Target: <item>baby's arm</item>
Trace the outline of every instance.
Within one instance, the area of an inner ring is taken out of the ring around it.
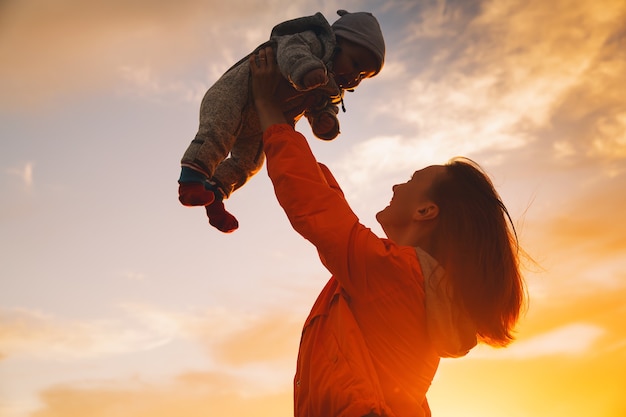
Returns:
[[[328,79],[326,66],[323,61],[318,57],[323,55],[322,44],[313,31],[307,31],[292,35],[288,35],[276,37],[277,46],[276,49],[276,58],[280,71],[296,90],[305,91],[318,87],[327,83]]]

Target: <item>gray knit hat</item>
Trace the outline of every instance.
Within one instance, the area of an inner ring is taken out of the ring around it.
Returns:
[[[337,14],[341,17],[333,23],[331,27],[336,35],[366,48],[374,54],[378,61],[379,65],[376,73],[380,72],[384,64],[385,50],[384,38],[377,19],[370,12],[360,12],[350,13],[345,10],[338,10]]]

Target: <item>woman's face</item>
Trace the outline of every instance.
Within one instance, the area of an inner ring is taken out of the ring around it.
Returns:
[[[439,165],[433,165],[417,171],[412,176],[407,182],[401,184],[397,184],[392,187],[393,195],[389,205],[376,215],[377,220],[389,238],[391,234],[395,230],[402,230],[418,218],[420,211],[432,204],[429,192],[436,178],[445,173],[445,166]]]
[[[363,79],[371,77],[377,73],[378,69],[378,62],[374,54],[369,50],[362,46],[338,37],[339,49],[333,60],[333,77],[337,85],[343,89],[351,89],[356,87]]]

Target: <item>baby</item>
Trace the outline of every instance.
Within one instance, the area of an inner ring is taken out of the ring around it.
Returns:
[[[277,90],[282,109],[293,126],[304,115],[307,119],[315,136],[324,140],[332,140],[339,134],[338,103],[343,104],[343,91],[354,89],[363,79],[375,76],[383,67],[385,52],[384,39],[377,20],[372,14],[365,12],[348,13],[344,10],[338,10],[339,19],[330,25],[321,13],[280,23],[273,28],[269,41],[259,46],[253,53],[268,45],[274,46],[278,66],[284,78]],[[231,193],[245,184],[263,166],[262,133],[250,89],[249,54],[233,66],[206,92],[201,104],[199,130],[184,154],[181,163],[182,168],[179,180],[179,201],[186,206],[204,206],[211,225],[228,234],[238,228],[238,220],[225,209],[223,202]]]

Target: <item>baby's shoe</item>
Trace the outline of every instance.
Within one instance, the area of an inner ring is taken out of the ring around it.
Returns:
[[[182,167],[179,182],[179,201],[186,206],[205,206],[215,202],[215,187],[204,174],[189,167]]]
[[[340,134],[339,122],[335,113],[332,108],[327,108],[316,114],[310,114],[309,121],[314,135],[320,139],[329,141],[334,139]]]
[[[239,225],[237,219],[233,215],[226,211],[220,194],[213,202],[205,207],[209,222],[212,226],[225,233],[230,233],[237,229]]]

